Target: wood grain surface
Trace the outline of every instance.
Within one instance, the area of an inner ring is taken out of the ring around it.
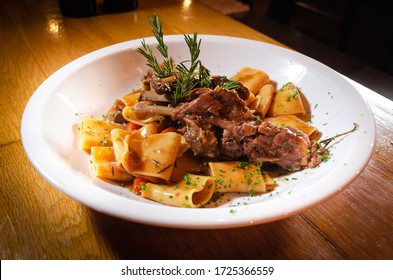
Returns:
[[[301,214],[276,222],[243,228],[216,230],[185,230],[150,226],[124,221],[98,212],[86,207],[52,187],[32,166],[25,153],[21,141],[20,128],[23,111],[30,97],[41,83],[62,66],[81,56],[97,49],[128,40],[152,36],[146,16],[157,14],[163,19],[166,34],[192,33],[226,35],[258,40],[278,45],[282,44],[196,1],[156,0],[140,0],[138,9],[131,12],[112,14],[102,14],[87,18],[68,18],[61,16],[56,0],[15,0],[0,2],[0,95],[0,259],[7,259],[393,259],[393,101],[365,96],[374,114],[378,134],[375,151],[368,165],[360,175],[338,195]]]

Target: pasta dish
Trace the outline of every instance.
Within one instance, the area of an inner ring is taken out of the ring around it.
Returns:
[[[212,75],[198,58],[201,43],[196,34],[184,36],[191,59],[177,63],[168,54],[168,48],[164,41],[161,20],[157,17],[148,19],[158,43],[156,48],[163,58],[159,64],[152,48],[142,40],[142,47],[136,51],[146,58],[149,69],[142,78],[142,87],[115,100],[102,119],[84,118],[80,125],[80,147],[90,154],[90,169],[96,177],[119,182],[132,182],[132,191],[142,197],[167,205],[179,207],[202,207],[207,204],[216,196],[231,192],[242,193],[252,196],[265,193],[274,188],[275,182],[272,173],[267,172],[273,166],[282,172],[293,172],[308,168],[313,168],[329,158],[328,148],[319,141],[320,133],[309,121],[311,113],[305,104],[302,91],[292,81],[278,87],[263,70],[245,66],[232,77]]]

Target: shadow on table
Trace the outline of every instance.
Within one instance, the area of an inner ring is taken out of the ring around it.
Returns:
[[[278,221],[250,227],[214,230],[196,230],[165,228],[146,225],[125,221],[92,210],[92,220],[96,222],[97,230],[102,234],[102,238],[113,252],[116,259],[134,259],[138,260],[145,259],[207,259],[294,259],[322,259],[335,254],[330,246],[324,247],[321,243],[326,243],[320,235],[299,215]],[[319,247],[316,253],[315,246]]]

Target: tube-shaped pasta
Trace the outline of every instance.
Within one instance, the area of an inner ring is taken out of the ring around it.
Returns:
[[[156,182],[160,180],[169,181],[179,151],[181,138],[179,134],[172,132],[166,132],[168,133],[155,134],[144,137],[139,133],[133,133],[126,137],[124,143],[125,150],[122,156],[122,165],[128,172],[134,176],[144,177]]]
[[[130,134],[130,131],[127,131],[123,129],[114,129],[110,132],[113,145],[114,153],[116,161],[120,166],[121,162],[121,158],[124,152],[124,140],[126,136]]]
[[[126,136],[133,134],[138,134],[138,138],[141,142],[145,138],[149,136],[157,133],[157,127],[153,124],[149,124],[142,127],[138,130],[132,131],[127,131],[123,129],[114,129],[110,132],[113,145],[114,149],[114,152],[115,156],[118,166],[122,168],[122,166],[121,162],[123,154],[128,150],[128,144],[125,145],[124,143]]]
[[[153,124],[149,124],[144,126],[137,130],[130,131],[126,131],[121,129],[115,129],[111,131],[111,135],[113,144],[116,161],[118,166],[125,169],[130,173],[134,168],[140,164],[140,156],[135,151],[137,146],[138,148],[146,138],[157,133],[157,127]],[[129,140],[128,136],[131,136],[131,140]],[[131,149],[130,145],[135,148]],[[128,142],[132,142],[131,144]]]
[[[278,126],[279,127],[293,127],[298,129],[306,134],[310,137],[313,135],[317,134],[318,132],[317,128],[304,121],[297,117],[293,115],[283,115],[281,116],[269,117],[264,119],[264,121],[268,121],[274,125]]]
[[[275,89],[275,88],[272,84],[268,84],[264,86],[263,86],[258,93],[257,97],[259,97],[258,104],[256,105],[255,112],[259,114],[261,118],[264,118],[269,109],[270,106],[274,95]]]
[[[91,148],[90,166],[91,172],[97,177],[118,181],[130,181],[133,177],[122,169],[117,166],[113,147],[95,146]]]
[[[289,82],[283,86],[280,90],[276,92],[273,98],[272,103],[267,113],[267,116],[292,115],[302,116],[306,114],[303,104],[300,91],[293,83]]]
[[[256,69],[249,67],[244,67],[231,78],[232,80],[236,80],[240,81],[248,88],[251,93],[256,94],[258,93],[261,88],[265,85],[270,83],[270,79],[268,75],[268,74],[261,70]]]
[[[239,192],[260,193],[266,192],[266,188],[265,181],[259,166],[247,162],[230,161],[226,162],[209,162],[210,171],[213,178],[216,184],[216,191],[220,193]]]
[[[262,172],[262,176],[266,187],[267,191],[272,189],[276,183],[273,178],[268,175],[268,173],[264,172]]]
[[[157,134],[157,127],[154,123],[150,123],[150,124],[145,125],[141,127],[138,131],[138,132],[142,137],[146,138],[155,134]]]
[[[187,142],[184,136],[182,135],[181,134],[181,139],[180,146],[179,150],[178,157],[180,157],[190,149],[190,145]]]
[[[133,91],[130,93],[119,98],[117,99],[120,101],[125,105],[123,106],[133,106],[138,103],[138,100],[141,93],[141,89],[136,89],[138,90]]]
[[[105,115],[106,115],[105,119],[121,123],[124,122],[124,118],[121,118],[123,112],[121,111],[127,106],[133,106],[138,103],[138,99],[140,95],[142,89],[138,89],[138,90],[132,92],[128,94],[116,99],[113,104],[107,111]]]
[[[124,128],[121,124],[110,122],[103,120],[99,120],[91,118],[84,118],[81,123],[80,130],[80,145],[82,149],[88,151],[94,146],[112,146],[112,142],[110,132],[112,129],[119,128]]]
[[[254,103],[256,102],[254,102],[256,98],[256,96],[252,93],[250,91],[250,94],[248,98],[247,99],[246,101],[245,99],[246,106],[250,108],[250,109],[254,109],[253,108],[249,106]]]
[[[146,188],[142,189],[141,194],[142,197],[168,205],[172,206],[193,208],[200,207],[210,201],[215,189],[215,184],[213,178],[209,176],[204,176],[188,174],[185,174],[183,178],[180,182],[167,185],[156,184],[152,183],[147,183]]]

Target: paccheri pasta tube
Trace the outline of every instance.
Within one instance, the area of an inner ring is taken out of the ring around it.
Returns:
[[[80,128],[80,147],[84,150],[89,151],[91,147],[96,146],[112,146],[112,142],[110,134],[111,130],[117,128],[124,128],[121,124],[110,122],[103,120],[99,120],[91,118],[84,118],[81,123]]]
[[[152,181],[157,182],[161,180],[168,181],[170,180],[175,161],[177,157],[181,143],[181,137],[179,134],[172,132],[155,134],[145,137],[136,132],[131,134],[125,138],[124,143],[125,148],[122,157],[122,165],[128,172],[134,176],[143,177],[147,178]]]
[[[122,168],[118,166],[115,158],[114,151],[113,147],[109,147],[93,146],[91,150],[90,168],[95,176],[101,178],[110,180],[121,181],[129,181],[134,177],[127,172]]]
[[[267,191],[266,184],[271,185],[275,182],[266,174],[262,174],[261,167],[247,162],[231,161],[226,162],[209,162],[210,170],[216,184],[216,192],[223,193],[236,192],[259,193],[263,193]]]
[[[309,136],[311,136],[318,133],[318,131],[315,127],[308,123],[302,120],[296,116],[294,115],[280,115],[282,116],[268,117],[263,120],[268,121],[274,125],[281,127],[293,127],[298,129]]]
[[[236,80],[240,81],[248,88],[250,92],[254,94],[258,94],[258,93],[262,87],[270,83],[270,79],[267,73],[261,70],[249,67],[244,67],[231,78],[232,80]]]
[[[291,115],[302,116],[306,114],[304,107],[300,91],[293,83],[289,82],[282,86],[282,88],[276,92],[274,96],[266,116],[272,117],[270,116]]]
[[[176,183],[168,184],[160,184],[148,183],[142,188],[141,195],[142,197],[168,205],[179,207],[187,207],[194,208],[199,207],[207,203],[211,198],[215,189],[215,183],[212,177],[208,176],[195,175],[191,174],[185,174],[182,180]]]

